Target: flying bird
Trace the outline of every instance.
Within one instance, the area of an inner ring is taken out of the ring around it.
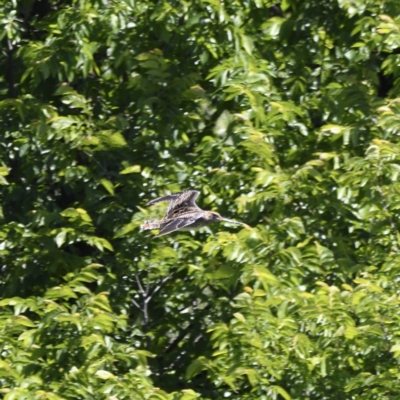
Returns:
[[[222,217],[219,213],[212,211],[201,210],[196,204],[196,200],[200,193],[198,190],[187,190],[182,192],[169,195],[157,198],[148,202],[145,206],[150,206],[160,202],[169,202],[169,205],[165,215],[161,220],[153,220],[145,221],[140,227],[145,230],[158,229],[161,231],[154,237],[158,237],[179,230],[188,230],[200,228],[208,225],[214,222],[226,222],[236,224],[247,225],[240,222],[232,220]]]

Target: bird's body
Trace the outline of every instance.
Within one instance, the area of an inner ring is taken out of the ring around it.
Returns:
[[[152,229],[160,229],[159,233],[156,237],[160,236],[179,230],[189,230],[203,227],[214,222],[225,222],[238,224],[242,224],[242,223],[221,217],[217,212],[203,210],[198,207],[195,202],[200,192],[195,190],[189,190],[165,196],[152,200],[145,205],[149,206],[161,202],[170,202],[165,216],[160,220],[145,221],[140,227],[145,230]]]

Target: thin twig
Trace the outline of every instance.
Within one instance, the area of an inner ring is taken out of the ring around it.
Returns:
[[[161,289],[165,282],[166,282],[173,276],[171,275],[169,276],[168,276],[162,279],[161,283],[155,288],[149,297],[150,299]]]
[[[132,303],[141,311],[142,311],[142,307],[135,301],[137,300],[131,299]]]
[[[146,291],[145,292],[141,283],[137,274],[135,274],[135,278],[139,288],[139,290],[143,297],[147,294]]]

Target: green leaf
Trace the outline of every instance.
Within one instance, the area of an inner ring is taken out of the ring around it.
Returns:
[[[134,221],[124,226],[118,230],[117,231],[114,236],[114,238],[119,238],[124,236],[136,229],[137,229],[140,223],[136,221]]]
[[[206,369],[204,363],[202,359],[197,359],[193,361],[192,361],[190,365],[188,367],[186,371],[186,379],[190,379],[197,375],[201,372]]]
[[[119,172],[121,174],[139,173],[140,173],[141,169],[141,166],[139,165],[133,165],[126,168]]]
[[[5,166],[0,166],[0,176],[7,176],[9,173],[9,168],[8,168]]]
[[[105,370],[100,370],[96,371],[95,375],[104,380],[115,379],[115,376],[111,373]]]
[[[35,327],[35,324],[28,318],[22,315],[18,315],[14,322],[16,325],[20,325],[28,327]]]
[[[51,299],[56,299],[63,298],[67,299],[72,298],[77,298],[77,296],[70,287],[66,286],[58,286],[47,290],[45,296],[46,298]]]
[[[285,400],[291,400],[292,398],[282,387],[275,385],[273,385],[272,388],[277,393],[282,396]]]
[[[113,196],[114,196],[114,189],[113,185],[109,180],[105,179],[101,179],[100,182],[107,191]]]
[[[62,231],[58,233],[54,240],[59,248],[66,242],[67,236],[67,231]]]

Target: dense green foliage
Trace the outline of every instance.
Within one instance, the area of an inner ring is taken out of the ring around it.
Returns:
[[[160,0],[2,0],[1,5],[0,111],[1,129],[0,158],[0,396],[7,400],[38,399],[153,399],[164,400],[221,399],[400,399],[400,224],[400,2],[396,0],[340,0],[336,1],[284,0],[276,3],[265,0]],[[248,228],[219,224],[196,232],[176,233],[152,240],[152,233],[139,231],[143,220],[162,216],[166,204],[145,208],[144,204],[152,198],[190,188],[201,189],[198,205],[249,224]]]

